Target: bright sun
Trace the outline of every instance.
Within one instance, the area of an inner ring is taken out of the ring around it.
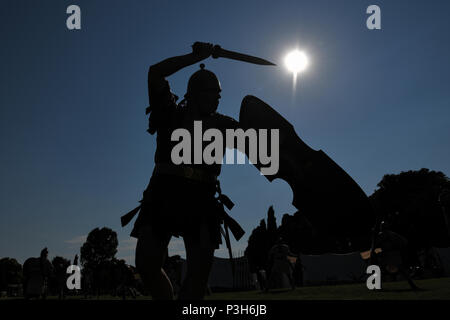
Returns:
[[[308,65],[308,60],[304,52],[302,52],[298,50],[294,50],[287,55],[285,59],[285,63],[287,68],[296,75],[296,74],[305,70]]]

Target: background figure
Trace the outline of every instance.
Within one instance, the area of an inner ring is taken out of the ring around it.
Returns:
[[[303,286],[304,272],[304,267],[301,260],[300,256],[298,256],[295,263],[294,268],[293,274],[295,285],[296,286]]]
[[[377,236],[375,242],[375,248],[380,248],[381,252],[375,254],[373,264],[379,264],[382,274],[391,276],[395,280],[398,274],[401,274],[408,282],[411,288],[415,290],[419,289],[412,280],[409,274],[407,265],[408,257],[408,241],[400,235],[389,230],[384,221],[380,224],[380,231]]]
[[[266,290],[266,284],[267,280],[266,271],[263,269],[259,269],[256,274],[257,276],[257,280],[259,284],[261,292]]]
[[[289,283],[292,289],[295,289],[295,285],[294,281],[293,274],[294,269],[292,263],[289,258],[296,257],[296,255],[292,254],[289,249],[288,245],[284,244],[283,239],[279,238],[276,245],[271,248],[269,254],[269,264],[270,272],[268,282],[267,280],[266,292],[271,288],[277,287],[277,284],[274,285],[274,281],[277,277],[281,280],[283,279],[283,275],[286,275],[289,281]]]
[[[48,259],[48,251],[45,247],[41,252],[41,253],[39,258],[28,258],[24,263],[23,269],[24,281],[24,295],[26,299],[33,298],[41,298],[45,299],[47,294],[47,287],[48,279],[52,273],[52,265]]]

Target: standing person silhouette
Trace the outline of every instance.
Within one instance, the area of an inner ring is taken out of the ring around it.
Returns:
[[[213,44],[196,42],[191,53],[167,59],[150,67],[148,75],[149,109],[149,134],[157,134],[157,147],[155,153],[155,167],[148,186],[144,192],[139,214],[131,234],[138,239],[136,250],[136,266],[145,284],[149,289],[153,299],[174,299],[173,288],[167,275],[162,268],[167,255],[168,244],[172,236],[182,236],[185,244],[187,264],[187,272],[178,297],[180,299],[203,299],[215,250],[221,242],[220,225],[222,220],[223,206],[214,195],[220,191],[217,178],[221,170],[221,164],[195,164],[193,155],[190,164],[175,165],[171,158],[172,149],[176,143],[171,140],[172,132],[178,128],[187,129],[193,137],[194,121],[202,121],[203,131],[212,128],[219,129],[224,134],[226,129],[235,129],[238,125],[238,121],[216,112],[219,103],[221,88],[219,81],[214,73],[204,68],[204,64],[200,65],[201,69],[194,73],[189,80],[185,97],[181,102],[177,103],[178,97],[170,91],[169,83],[165,78],[186,67],[212,56]]]
[[[279,237],[275,245],[270,249],[269,253],[269,257],[270,273],[265,290],[267,293],[273,284],[274,286],[274,281],[277,276],[282,276],[284,273],[287,277],[292,290],[296,289],[295,288],[295,283],[293,275],[294,268],[288,257],[297,257],[297,255],[291,253],[288,245],[284,243],[283,238]]]

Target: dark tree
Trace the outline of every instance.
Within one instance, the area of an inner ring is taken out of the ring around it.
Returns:
[[[277,236],[277,226],[275,214],[273,207],[274,206],[270,206],[267,213],[267,227],[268,235],[270,239],[270,243],[271,242],[275,243]]]
[[[298,210],[294,215],[284,214],[283,216],[282,223],[278,229],[278,234],[285,242],[290,248],[292,252],[298,254],[302,252],[308,251],[311,242],[319,243],[322,240],[316,236],[314,229],[306,217]]]
[[[114,268],[114,294],[122,297],[125,301],[127,294],[135,298],[137,293],[136,290],[136,284],[134,274],[134,269],[130,266],[126,264],[125,260],[122,259],[120,260],[115,259]]]
[[[279,235],[274,211],[273,206],[270,206],[267,213],[267,226],[264,219],[260,220],[260,225],[253,230],[250,236],[248,241],[248,245],[245,251],[245,254],[249,262],[249,265],[251,272],[256,272],[261,269],[267,270],[268,256],[269,250],[275,243]]]
[[[382,180],[378,183],[378,188],[370,197],[375,209],[381,220],[385,221],[385,225],[391,230],[405,237],[408,241],[410,245],[416,249],[433,247],[446,247],[450,246],[448,218],[439,201],[439,197],[442,191],[450,187],[450,182],[444,173],[427,169],[422,169],[417,171],[409,171],[398,174],[389,174],[384,176]]]
[[[117,251],[118,244],[117,233],[108,228],[105,227],[101,229],[95,228],[89,233],[86,241],[81,248],[81,254],[80,261],[83,266],[82,275],[85,294],[95,294],[99,295],[103,292],[111,293],[115,284],[114,281],[114,275],[115,255]]]
[[[292,216],[287,213],[283,215],[281,224],[278,229],[278,233],[281,238],[283,239],[286,244],[288,244],[292,252],[294,252],[298,253],[299,249],[298,246],[297,241],[299,237],[299,229],[293,216]]]
[[[63,257],[57,256],[53,258],[52,262],[51,262],[54,269],[55,274],[60,272],[62,271],[66,272],[67,267],[71,264],[69,260]]]
[[[267,239],[268,234],[266,224],[264,219],[260,220],[260,225],[253,230],[248,240],[248,245],[245,251],[245,254],[249,262],[250,271],[254,273],[261,269],[266,269],[268,248]]]
[[[7,291],[9,285],[17,285],[21,283],[23,279],[22,272],[22,267],[20,263],[18,263],[16,259],[6,257],[1,259],[0,260],[0,291]]]
[[[102,263],[110,261],[114,258],[117,251],[118,244],[117,233],[112,230],[105,227],[101,229],[95,228],[89,233],[86,241],[81,248],[81,264],[85,267],[94,269]]]
[[[70,264],[70,260],[64,258],[59,256],[55,256],[52,261],[53,271],[53,276],[50,282],[50,291],[58,295],[60,299],[65,297],[66,289],[67,287],[66,282],[69,275],[66,272]]]

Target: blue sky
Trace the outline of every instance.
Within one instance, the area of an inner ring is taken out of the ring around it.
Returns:
[[[0,256],[16,257],[21,263],[29,256],[36,256],[44,246],[48,246],[50,258],[58,254],[72,259],[91,229],[106,226],[117,232],[120,244],[118,256],[134,264],[134,241],[129,236],[131,226],[120,228],[120,216],[135,206],[148,182],[154,165],[155,137],[146,134],[147,120],[144,112],[148,103],[146,78],[148,66],[170,56],[188,53],[193,42],[202,41],[219,44],[224,48],[256,55],[275,62],[279,67],[264,67],[223,59],[208,59],[203,63],[220,78],[223,90],[219,111],[237,119],[241,100],[246,94],[252,94],[267,102],[292,123],[300,137],[315,150],[322,149],[349,173],[370,196],[384,174],[423,168],[450,173],[450,128],[449,65],[450,45],[448,40],[450,3],[446,1],[232,1],[41,1],[5,0],[0,7],[0,133]],[[268,207],[274,205],[279,223],[283,213],[294,213],[291,190],[284,181],[269,182],[251,165],[224,165],[221,174],[222,188],[237,205],[231,212],[247,232],[242,241],[232,243],[235,250],[244,250],[251,231],[265,215]],[[296,47],[304,50],[310,59],[310,67],[300,77],[293,92],[292,77],[283,66],[284,55]],[[179,97],[185,93],[188,77],[199,68],[195,64],[168,78],[173,90]],[[82,30],[70,31],[66,28],[66,8],[72,4],[80,5]],[[375,3],[381,8],[381,30],[368,30],[366,8]],[[176,240],[171,243],[171,255],[182,251],[182,241]],[[227,251],[222,248],[215,255],[224,257]]]

